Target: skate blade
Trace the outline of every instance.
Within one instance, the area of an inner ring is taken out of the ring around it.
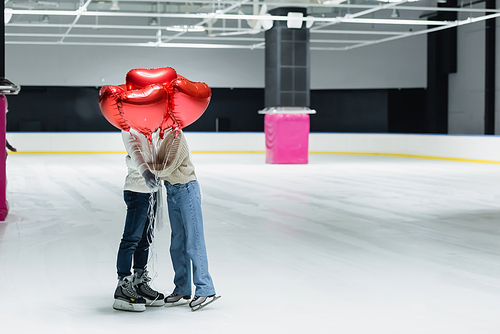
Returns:
[[[220,298],[222,297],[220,296],[216,296],[208,302],[198,306],[194,307],[191,308],[191,311],[197,311],[207,306]]]
[[[191,300],[192,299],[182,299],[178,301],[173,303],[165,303],[164,307],[175,307],[179,306],[188,305]]]
[[[146,306],[151,307],[161,307],[165,305],[165,303],[163,299],[159,299],[155,300],[146,299]]]
[[[115,300],[113,305],[113,309],[123,311],[138,312],[142,312],[146,310],[146,308],[144,304],[133,304],[126,301],[120,300],[116,299],[118,300]]]

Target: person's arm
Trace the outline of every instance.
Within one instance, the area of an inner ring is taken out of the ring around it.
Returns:
[[[142,175],[145,180],[147,186],[152,189],[158,187],[158,181],[156,177],[150,170],[144,158],[143,150],[148,148],[144,144],[138,137],[130,133],[131,132],[122,131],[122,138],[126,149],[132,163],[137,171]]]
[[[186,141],[184,137],[184,133],[181,131],[177,136],[172,132],[167,133],[163,141],[158,149],[158,156],[160,163],[156,164],[151,167],[154,171],[157,176],[163,178],[167,177],[183,163],[183,161],[189,153]]]
[[[148,166],[143,157],[141,143],[140,139],[135,136],[129,132],[122,131],[122,138],[127,152],[131,159],[131,160],[135,167],[141,175],[147,170],[149,170]]]

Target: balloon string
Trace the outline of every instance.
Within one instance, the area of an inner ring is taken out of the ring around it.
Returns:
[[[148,221],[148,226],[147,230],[149,250],[149,257],[147,262],[147,266],[151,274],[152,284],[154,278],[158,275],[155,268],[157,261],[157,256],[155,248],[154,232],[156,217],[156,210],[158,210],[158,206],[160,204],[156,202],[155,192],[151,188],[149,200]],[[148,146],[150,152],[148,152],[152,163],[155,170],[157,165],[159,157],[158,154],[158,138],[153,133],[151,145]],[[155,178],[158,184],[159,182],[158,178],[155,174]],[[155,205],[156,203],[156,209],[155,211]]]
[[[155,249],[154,227],[156,218],[155,217],[155,207],[156,201],[155,192],[150,191],[149,203],[148,216],[147,239],[148,243],[149,255],[147,263],[147,267],[150,274],[151,280],[151,284],[158,275],[156,270],[157,256]]]
[[[154,229],[158,222],[156,222],[156,211],[160,208],[158,206],[164,203],[158,203],[155,194],[152,190],[150,192],[148,214],[148,218],[147,237],[149,253],[147,264],[152,282],[158,275],[155,268],[157,261],[157,254],[155,250],[155,246]],[[169,158],[171,154],[174,141],[179,137],[174,136],[171,142],[168,146],[169,148],[166,156],[160,162],[160,156],[159,151],[161,147],[163,140],[160,139],[157,132],[155,132],[152,139],[153,139],[152,144],[148,146],[149,150],[148,154],[155,168],[161,164],[162,170],[167,168]],[[142,155],[145,156],[141,144],[140,150]],[[160,188],[164,184],[159,184]],[[158,177],[156,176],[157,181],[159,181]],[[156,205],[156,210],[155,209],[155,203]]]
[[[155,192],[150,188],[149,204],[148,209],[148,215],[146,233],[146,239],[148,243],[148,247],[147,249],[149,252],[148,258],[146,266],[148,268],[148,272],[151,279],[151,285],[153,281],[158,275],[155,268],[157,261],[157,255],[155,249],[154,231],[156,220],[155,209],[156,199]],[[145,161],[151,160],[152,163],[155,163],[158,159],[158,155],[153,145],[142,145],[144,140],[137,138],[140,142],[142,144],[138,146],[139,151]],[[155,175],[155,177],[158,182],[158,178]]]

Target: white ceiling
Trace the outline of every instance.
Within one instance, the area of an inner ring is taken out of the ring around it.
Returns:
[[[12,15],[5,27],[5,44],[94,45],[144,47],[234,48],[245,49],[265,48],[264,31],[275,21],[291,21],[287,16],[270,16],[267,11],[279,7],[307,7],[307,16],[302,19],[303,23],[311,27],[310,50],[346,50],[449,28],[500,16],[500,10],[484,11],[484,3],[475,4],[471,1],[459,3],[459,8],[439,8],[440,11],[452,11],[457,13],[457,20],[449,21],[428,20],[429,16],[438,10],[436,0],[385,2],[371,0],[331,1],[315,0],[262,1],[256,0],[193,0],[189,1],[173,0],[164,1],[126,0],[6,0],[6,16]]]

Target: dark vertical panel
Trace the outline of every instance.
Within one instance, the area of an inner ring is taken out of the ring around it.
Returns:
[[[431,133],[448,133],[448,74],[457,72],[457,33],[456,28],[451,28],[445,30],[427,34],[427,85],[426,108],[426,132]],[[439,12],[429,17],[430,20],[443,20],[454,21],[458,18],[455,12]],[[439,3],[438,6],[443,7],[457,7],[457,0],[449,0],[445,3]]]
[[[265,33],[266,44],[265,61],[266,67],[265,76],[266,87],[265,98],[265,107],[288,106],[299,106],[308,107],[310,103],[310,95],[309,91],[310,87],[309,40],[309,30],[303,24],[301,29],[288,29],[286,21],[275,21],[273,27]],[[269,11],[274,15],[286,16],[290,11],[297,12],[302,12],[304,16],[308,15],[306,9],[297,7],[291,8],[280,7]]]
[[[496,84],[495,80],[496,62],[496,19],[490,19],[485,22],[485,101],[485,134],[491,135],[495,135],[495,88]],[[486,9],[496,9],[496,0],[486,0]]]
[[[441,72],[440,60],[441,56],[439,45],[440,41],[440,36],[436,33],[432,33],[427,36],[428,45],[427,46],[428,51],[427,64],[427,85],[426,108],[426,133],[448,133],[448,74]]]
[[[448,74],[457,72],[457,27],[443,30],[437,33],[439,43],[437,46],[438,48],[440,72]],[[438,12],[436,19],[453,22],[457,20],[458,17],[456,12],[447,12]],[[438,3],[438,7],[443,7],[454,8],[458,7],[458,0],[448,0],[444,3]]]
[[[268,106],[276,106],[280,105],[279,94],[279,88],[280,82],[279,77],[280,73],[278,69],[282,59],[278,58],[280,51],[279,51],[281,46],[278,42],[279,34],[271,29],[265,32],[265,39],[266,43],[265,54],[265,105]]]

